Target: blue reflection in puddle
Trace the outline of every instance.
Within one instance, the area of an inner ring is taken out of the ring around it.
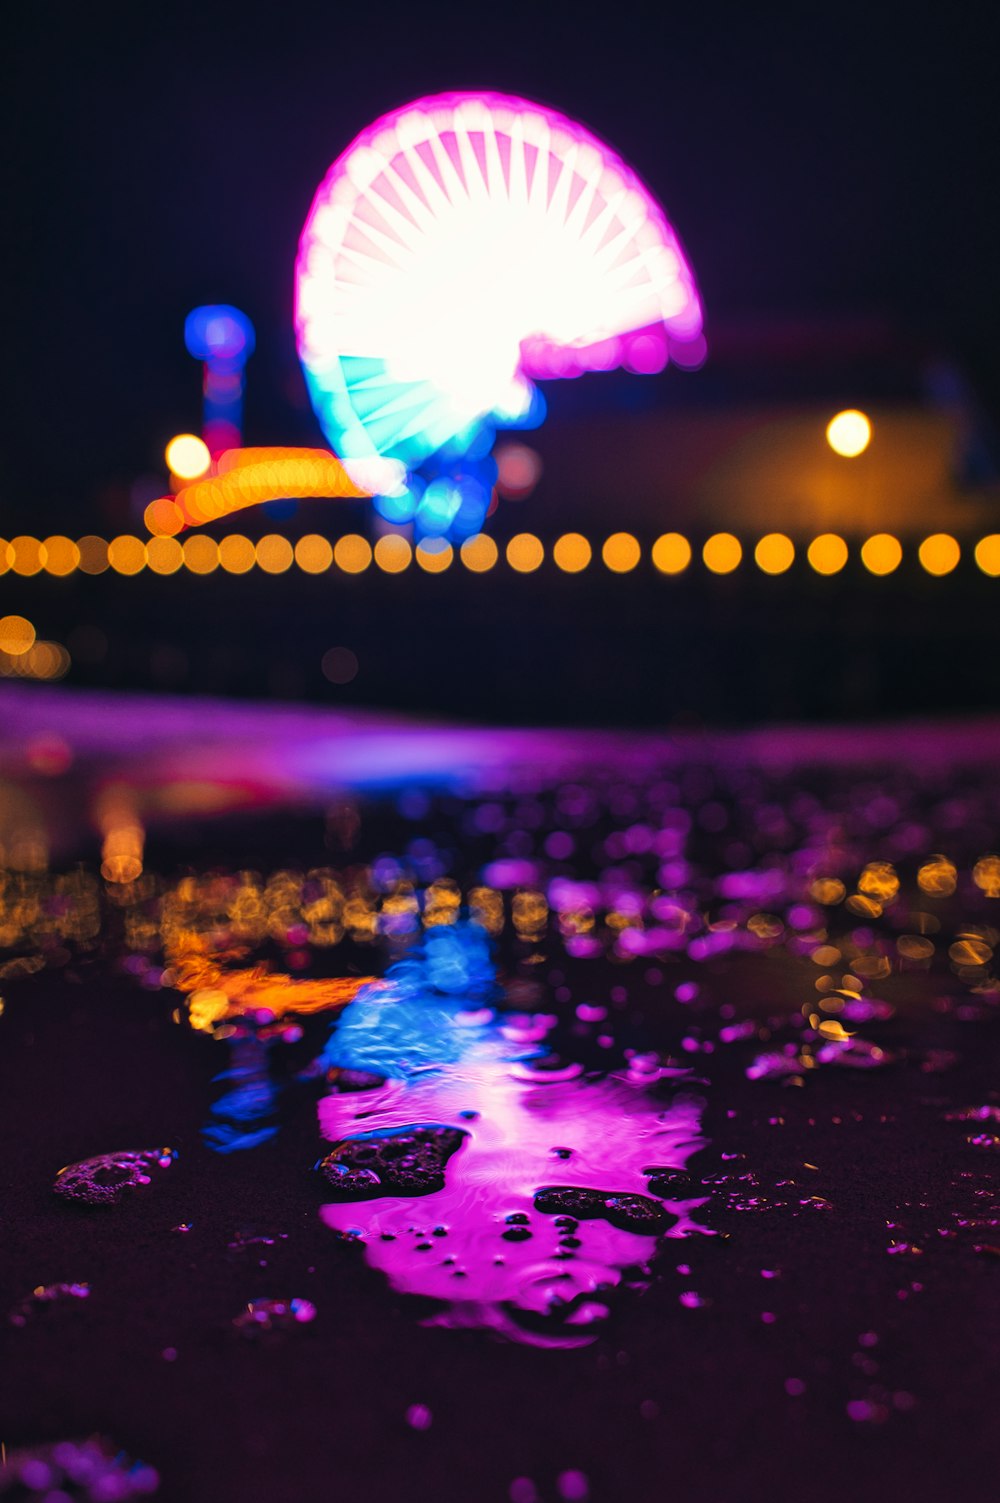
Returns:
[[[323,1165],[338,1198],[321,1207],[326,1225],[363,1245],[366,1258],[399,1291],[440,1301],[428,1324],[491,1329],[517,1341],[559,1348],[592,1341],[609,1312],[616,1289],[646,1285],[660,1236],[681,1237],[703,1230],[690,1214],[705,1197],[670,1200],[669,1178],[701,1147],[699,1098],[682,1090],[665,1103],[656,1074],[587,1075],[577,1063],[552,1070],[544,1045],[554,1018],[500,1015],[488,1003],[500,999],[485,935],[472,924],[429,930],[423,944],[347,1008],[335,1027],[325,1057],[337,1069],[386,1077],[367,1089],[334,1090],[319,1104],[320,1131],[335,1147]],[[677,1194],[691,1194],[679,1175]]]

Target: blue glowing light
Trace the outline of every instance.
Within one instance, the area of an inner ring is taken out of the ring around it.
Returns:
[[[192,310],[186,318],[184,335],[186,347],[191,355],[204,363],[202,436],[213,456],[242,444],[242,412],[244,385],[244,367],[255,347],[254,327],[246,315],[232,305],[203,305]]]
[[[406,525],[412,522],[420,505],[424,489],[423,483],[417,477],[413,477],[407,486],[403,487],[398,493],[390,495],[378,495],[373,498],[376,510],[384,519],[397,526]]]
[[[209,363],[224,363],[232,367],[241,367],[253,353],[255,346],[255,333],[253,325],[247,315],[231,305],[203,305],[191,310],[185,321],[184,335],[186,348],[193,358]]]
[[[252,1149],[273,1138],[278,1131],[275,1119],[279,1094],[269,1074],[269,1042],[248,1035],[231,1046],[231,1067],[214,1078],[228,1087],[212,1105],[210,1124],[203,1130],[203,1140],[214,1152],[225,1154]]]
[[[390,968],[383,982],[363,990],[338,1019],[324,1054],[326,1065],[399,1079],[460,1060],[489,1033],[495,1020],[491,1005],[500,997],[486,933],[471,921],[459,925],[443,925],[427,930],[423,943]]]

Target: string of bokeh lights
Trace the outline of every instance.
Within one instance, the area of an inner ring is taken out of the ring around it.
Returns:
[[[109,540],[92,534],[74,540],[66,536],[0,538],[0,574],[66,577],[78,573],[95,576],[110,571],[126,578],[148,571],[157,575],[226,573],[241,576],[253,570],[280,576],[293,568],[315,576],[334,570],[346,575],[361,575],[372,567],[388,575],[402,574],[413,565],[428,574],[442,574],[459,562],[470,574],[486,574],[499,566],[524,575],[536,573],[549,560],[562,574],[577,575],[598,564],[612,574],[629,575],[647,560],[660,576],[682,576],[698,559],[709,574],[726,577],[752,562],[764,576],[777,577],[787,574],[803,556],[813,574],[829,577],[842,573],[854,554],[869,576],[890,576],[898,570],[911,547],[889,532],[873,534],[858,545],[835,533],[819,534],[804,546],[781,532],[768,533],[750,545],[729,532],[716,532],[699,544],[678,532],[663,533],[647,546],[631,533],[622,531],[595,542],[578,532],[565,532],[548,545],[534,533],[520,532],[503,544],[484,532],[466,539],[457,548],[445,538],[425,538],[414,545],[402,534],[388,533],[371,542],[361,534],[349,533],[332,540],[315,532],[293,540],[273,532],[255,540],[236,532],[217,539],[199,531],[186,537],[119,535]],[[952,574],[969,553],[981,574],[1000,578],[1000,533],[986,534],[970,546],[949,533],[934,533],[915,546],[916,561],[927,576],[942,577]]]

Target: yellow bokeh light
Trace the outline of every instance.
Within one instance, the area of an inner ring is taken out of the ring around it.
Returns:
[[[985,574],[991,577],[1000,576],[1000,534],[994,534],[983,537],[976,545],[974,554],[977,567]]]
[[[849,409],[836,414],[827,425],[826,438],[831,449],[837,454],[843,457],[857,457],[868,447],[873,429],[867,415],[857,410]]]
[[[520,533],[511,538],[507,545],[506,556],[509,566],[518,573],[532,573],[539,568],[544,558],[544,549],[542,543],[535,535],[528,533]]]
[[[361,573],[369,567],[373,556],[371,546],[363,536],[356,534],[349,534],[339,538],[333,549],[333,558],[338,568],[343,572],[351,574]]]
[[[592,549],[588,540],[580,533],[567,533],[558,538],[553,547],[553,558],[556,565],[563,573],[578,573],[588,567],[592,558]]]
[[[957,888],[958,870],[946,855],[935,854],[922,864],[917,873],[917,882],[922,891],[933,897],[947,897],[952,895]]]
[[[412,549],[407,539],[397,534],[387,534],[378,540],[374,549],[374,559],[377,566],[384,572],[394,574],[404,571],[410,564],[412,557]]]
[[[640,545],[634,536],[625,532],[619,532],[608,537],[602,547],[602,559],[605,565],[611,572],[624,573],[632,571],[639,562],[641,555]]]
[[[873,575],[884,576],[894,572],[898,567],[902,559],[902,548],[898,539],[890,534],[881,533],[869,537],[862,545],[860,552],[863,565]]]
[[[328,570],[333,560],[333,549],[327,538],[316,534],[308,534],[299,539],[295,547],[295,561],[301,571],[312,574],[319,574]]]
[[[211,466],[211,455],[209,449],[201,438],[189,433],[176,435],[167,445],[165,452],[166,462],[172,474],[183,480],[193,480],[205,474]]]
[[[771,533],[761,538],[756,545],[754,553],[755,562],[761,571],[769,575],[776,575],[786,572],[794,562],[795,550],[792,540],[782,533]]]
[[[135,575],[146,566],[146,553],[145,546],[141,540],[131,535],[119,535],[108,544],[108,561],[115,572],[128,576]]]
[[[179,542],[174,537],[154,536],[146,543],[147,565],[154,573],[162,575],[171,575],[180,568],[184,560],[183,550]]]
[[[219,562],[225,572],[233,574],[244,574],[253,568],[256,562],[256,553],[253,543],[246,536],[239,534],[228,534],[219,541]]]
[[[11,545],[13,552],[13,569],[15,573],[25,576],[33,576],[43,568],[46,560],[45,546],[36,538],[23,535],[13,538]]]
[[[953,571],[959,562],[961,554],[960,546],[955,538],[948,534],[941,533],[929,536],[920,545],[918,552],[920,562],[925,571],[931,575],[940,577]]]
[[[206,575],[215,571],[219,563],[218,545],[215,539],[205,534],[197,533],[187,538],[183,545],[184,565],[189,572],[199,575]]]
[[[742,545],[734,535],[727,533],[720,533],[712,536],[705,542],[702,552],[704,564],[711,572],[721,575],[733,572],[739,565],[742,559]]]
[[[267,534],[257,542],[255,551],[258,567],[267,573],[276,575],[286,572],[291,566],[293,559],[293,549],[288,540],[282,536],[275,534]]]
[[[841,572],[848,560],[848,550],[846,542],[838,534],[821,534],[812,540],[807,551],[808,562],[817,574],[828,576]]]
[[[672,532],[660,536],[653,544],[652,553],[652,562],[659,572],[670,575],[682,573],[691,562],[692,550],[688,539],[679,533]]]
[[[1000,898],[1000,858],[995,854],[990,854],[981,858],[976,864],[973,870],[973,880],[978,888],[983,891],[986,896],[992,899]]]
[[[4,574],[12,567],[14,556],[13,549],[10,543],[0,537],[0,575]]]
[[[47,641],[36,641],[23,660],[30,676],[45,680],[57,679],[64,676],[70,665],[69,653],[61,644]]]
[[[78,567],[80,559],[80,551],[76,543],[67,537],[56,535],[46,539],[43,545],[45,552],[45,570],[56,577],[64,577],[70,574]]]
[[[180,508],[171,497],[164,496],[152,500],[144,509],[144,523],[150,533],[156,536],[174,536],[184,527],[184,519]]]
[[[439,573],[445,571],[452,563],[454,552],[452,545],[442,538],[424,539],[415,550],[416,563],[427,573]]]
[[[97,575],[106,571],[109,565],[108,550],[108,545],[104,539],[94,535],[87,535],[79,539],[78,544],[80,555],[79,567],[82,572],[93,575]]]
[[[478,534],[466,539],[461,545],[460,554],[462,562],[469,571],[476,573],[485,573],[494,567],[498,558],[498,548],[493,538],[486,534]]]
[[[6,615],[0,619],[0,650],[12,656],[19,656],[28,652],[35,643],[36,632],[32,623],[21,615]]]

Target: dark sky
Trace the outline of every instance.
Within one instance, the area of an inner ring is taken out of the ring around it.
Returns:
[[[258,327],[258,351],[250,368],[249,436],[259,441],[320,441],[302,398],[290,326],[295,243],[314,191],[330,161],[377,115],[424,92],[490,86],[545,101],[586,123],[626,157],[662,199],[690,254],[703,291],[710,325],[747,314],[876,311],[958,350],[991,394],[1000,389],[995,129],[997,8],[861,5],[817,6],[538,3],[497,5],[250,3],[55,3],[33,0],[5,23],[11,119],[6,150],[6,347],[1,531],[10,536],[11,515],[44,523],[45,508],[78,507],[84,519],[102,482],[157,467],[166,437],[199,421],[198,373],[182,346],[182,316],[196,302],[225,299],[246,308]]]

